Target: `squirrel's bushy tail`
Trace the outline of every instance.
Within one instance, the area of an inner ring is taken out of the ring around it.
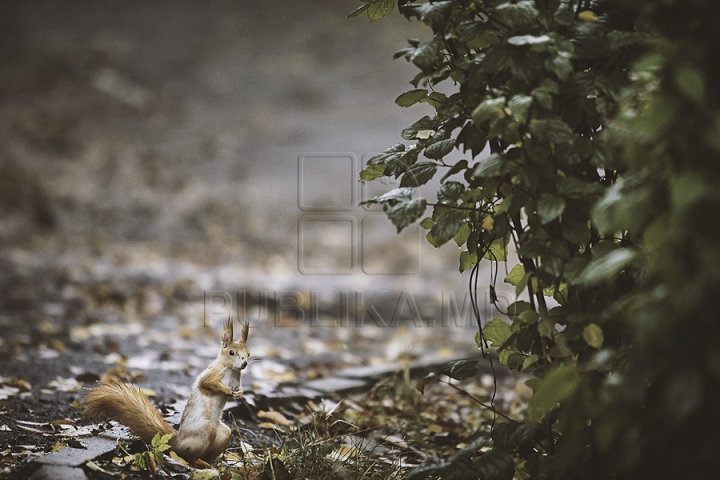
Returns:
[[[137,387],[125,384],[119,381],[111,381],[99,385],[86,394],[82,405],[86,417],[94,419],[112,419],[118,421],[126,426],[146,443],[150,443],[153,437],[158,433],[162,435],[170,433],[176,434],[176,430],[168,424],[158,410],[153,406],[145,395]]]

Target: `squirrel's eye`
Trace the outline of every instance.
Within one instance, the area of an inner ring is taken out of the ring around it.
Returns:
[[[230,350],[229,353],[229,355],[233,356],[235,355],[235,351],[234,350]]]

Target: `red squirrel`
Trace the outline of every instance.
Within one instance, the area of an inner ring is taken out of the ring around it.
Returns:
[[[230,428],[221,421],[222,412],[229,397],[236,399],[242,397],[241,378],[242,371],[248,365],[249,353],[247,346],[249,323],[244,324],[240,339],[233,341],[233,321],[229,319],[224,325],[221,340],[221,349],[216,360],[201,373],[194,382],[177,431],[167,422],[138,388],[116,380],[101,384],[87,393],[83,402],[84,416],[93,419],[114,419],[126,426],[146,443],[150,443],[155,434],[174,434],[168,443],[175,452],[190,463],[211,463],[226,450],[231,434]]]

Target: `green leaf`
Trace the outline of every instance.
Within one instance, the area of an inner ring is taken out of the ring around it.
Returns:
[[[400,202],[395,205],[388,208],[385,211],[388,217],[395,226],[396,226],[398,233],[411,224],[423,215],[426,209],[426,200],[423,198],[417,198]]]
[[[360,172],[360,179],[364,182],[370,181],[385,176],[386,165],[380,164],[376,164],[374,165],[370,165]]]
[[[494,347],[498,348],[504,344],[512,334],[510,325],[501,319],[495,318],[486,324],[483,330],[483,335],[486,340],[492,343]]]
[[[439,373],[447,376],[456,380],[463,380],[475,376],[478,372],[478,361],[476,360],[462,359],[464,360],[457,360],[446,363],[441,369]]]
[[[561,228],[563,237],[573,244],[576,245],[585,245],[590,241],[591,233],[587,223],[573,219],[563,218]]]
[[[545,415],[555,408],[557,404],[563,402],[574,393],[578,385],[578,380],[574,367],[570,365],[561,364],[549,372],[546,377],[539,382],[535,391],[528,403],[528,413],[531,420],[537,422],[541,421]]]
[[[373,0],[371,4],[367,10],[370,21],[373,22],[391,13],[394,8],[395,0]]]
[[[524,359],[522,365],[521,370],[524,372],[528,371],[539,359],[539,355],[533,354]]]
[[[464,459],[468,459],[475,454],[487,443],[488,437],[482,436],[477,438],[453,454],[448,458],[448,463],[454,463],[460,460]]]
[[[423,44],[410,55],[410,61],[417,67],[424,72],[428,73],[431,72],[443,62],[445,58],[443,54],[442,45],[439,40],[434,39],[431,41]]]
[[[452,5],[452,1],[435,1],[437,2],[428,3],[414,6],[416,13],[422,21],[424,23],[428,25],[436,32],[441,33],[444,29],[444,27],[449,21]]]
[[[553,99],[552,95],[546,92],[537,89],[532,91],[532,95],[533,99],[537,101],[540,106],[548,110],[552,109]]]
[[[428,116],[424,116],[419,120],[409,127],[403,130],[401,134],[402,138],[406,140],[414,140],[419,138],[418,132],[426,132],[430,131],[434,134],[437,130],[437,123],[432,119]]]
[[[446,466],[446,462],[436,456],[432,456],[416,467],[407,475],[407,480],[423,480],[430,476],[437,476]]]
[[[397,144],[370,158],[367,162],[368,165],[386,165],[390,161],[400,156],[406,152],[406,146],[403,144]]]
[[[637,255],[637,251],[624,248],[617,248],[593,258],[583,270],[579,279],[575,283],[583,283],[589,286],[597,285],[605,281],[610,280],[634,260]]]
[[[572,129],[562,120],[558,118],[550,118],[546,119],[534,119],[530,121],[529,128],[530,132],[542,141],[547,141],[556,145],[572,143],[575,139],[575,135]]]
[[[427,89],[415,89],[402,94],[396,98],[395,102],[398,106],[405,107],[409,107],[421,101],[427,97]]]
[[[438,165],[433,162],[418,162],[408,167],[402,177],[400,184],[401,187],[417,187],[425,184],[433,177],[437,169]]]
[[[419,224],[421,228],[426,229],[428,230],[432,228],[433,222],[434,224],[432,217],[425,217]]]
[[[502,110],[506,101],[504,97],[497,98],[489,98],[485,100],[476,107],[471,114],[471,118],[476,125],[480,125],[490,120],[499,118],[504,115]]]
[[[399,202],[406,201],[412,198],[413,192],[412,188],[396,188],[378,197],[374,200],[378,203],[394,205]]]
[[[511,480],[514,478],[515,468],[513,456],[498,449],[492,449],[475,460],[474,464],[477,469],[475,473],[478,476],[473,478],[480,478],[484,480]]]
[[[548,193],[543,193],[539,199],[537,208],[541,223],[546,224],[558,218],[563,213],[566,206],[566,202],[563,198],[552,195]]]
[[[437,245],[443,245],[457,234],[465,220],[466,213],[461,210],[452,208],[442,208],[437,215],[434,215],[434,222],[430,232]],[[437,213],[439,206],[434,208]]]
[[[527,119],[528,112],[533,100],[532,97],[524,95],[515,95],[509,100],[508,105],[509,110],[511,111],[513,115],[519,122],[524,123]]]
[[[503,282],[516,286],[525,275],[525,270],[523,264],[516,264],[511,270],[505,278]]]
[[[437,194],[438,201],[442,203],[455,203],[461,197],[465,190],[465,186],[461,183],[452,181],[443,184]]]
[[[445,182],[446,179],[455,174],[467,168],[469,163],[464,159],[459,161],[451,167],[449,171],[441,178],[441,182]]]
[[[572,24],[575,20],[575,13],[572,6],[569,1],[565,0],[561,1],[556,12],[554,13],[553,18],[559,25],[568,26]]]
[[[502,237],[500,238],[496,238],[490,245],[487,251],[483,256],[483,258],[493,261],[506,261],[508,253],[507,248],[507,238]]]
[[[538,333],[543,337],[550,339],[552,339],[555,331],[554,326],[549,320],[543,319],[538,321],[537,325],[538,327]]]
[[[505,278],[504,281],[514,286],[515,286],[516,299],[526,287],[529,280],[532,275],[532,272],[526,272],[522,264],[516,264],[513,268]]]
[[[710,189],[706,182],[700,175],[694,173],[684,174],[672,180],[671,187],[671,197],[673,205],[680,211],[687,209],[695,205],[709,194]]]
[[[478,258],[476,253],[471,253],[467,251],[461,251],[460,256],[460,263],[459,270],[461,273],[472,268],[477,264]]]
[[[483,49],[500,44],[501,40],[496,34],[485,32],[467,42],[468,47],[480,50]]]
[[[682,93],[688,98],[698,103],[702,102],[705,96],[705,81],[701,72],[693,68],[687,67],[680,67],[675,73],[675,82]]]
[[[580,198],[586,196],[597,196],[603,192],[603,187],[596,183],[588,182],[572,177],[566,178],[559,178],[557,182],[557,190],[560,195],[570,198]]]
[[[552,72],[561,80],[565,81],[573,72],[572,57],[572,53],[567,51],[559,51],[545,61],[544,65],[546,69]]]
[[[497,6],[495,9],[496,20],[501,21],[510,28],[521,29],[532,24],[537,21],[539,14],[534,2],[530,0],[523,0],[516,3],[505,2]]]
[[[604,336],[603,331],[599,325],[592,323],[584,327],[583,332],[583,338],[588,345],[594,348],[599,349],[601,348],[604,342]]]
[[[464,245],[467,241],[470,235],[471,231],[470,225],[467,223],[463,223],[453,239],[458,246]]]
[[[473,172],[473,177],[478,178],[487,178],[503,176],[512,172],[515,170],[512,162],[506,159],[502,156],[498,154],[493,154],[484,160],[478,163]]]
[[[439,160],[448,154],[453,150],[455,143],[455,139],[447,139],[436,142],[429,146],[425,149],[424,154],[427,158]]]

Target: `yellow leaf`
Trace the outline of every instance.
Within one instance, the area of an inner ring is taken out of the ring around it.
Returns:
[[[488,215],[483,218],[482,223],[482,228],[490,233],[493,229],[494,225],[494,218],[490,215]]]
[[[172,459],[185,465],[188,465],[188,462],[184,459],[178,455],[178,454],[171,450],[169,454],[169,455]]]
[[[583,332],[583,338],[588,345],[598,349],[602,347],[604,340],[604,335],[601,327],[592,323],[584,327]]]
[[[438,434],[444,432],[443,427],[437,424],[430,424],[424,431],[428,434]]]
[[[157,393],[153,390],[145,388],[140,388],[140,390],[143,394],[144,395],[148,397],[153,397],[157,395]]]
[[[594,12],[587,10],[580,13],[579,12],[578,18],[583,21],[593,22],[597,22],[599,21],[599,17]]]
[[[235,463],[240,462],[244,459],[243,458],[242,456],[235,452],[229,452],[225,454],[225,461]]]
[[[285,430],[281,427],[277,425],[270,422],[262,422],[258,424],[259,427],[269,429],[283,431]]]
[[[67,445],[67,444],[61,441],[57,441],[53,446],[51,450],[51,452],[56,452],[68,446]]]
[[[292,422],[279,412],[273,411],[258,411],[258,417],[269,420],[269,421],[274,423],[278,425],[290,425]]]

